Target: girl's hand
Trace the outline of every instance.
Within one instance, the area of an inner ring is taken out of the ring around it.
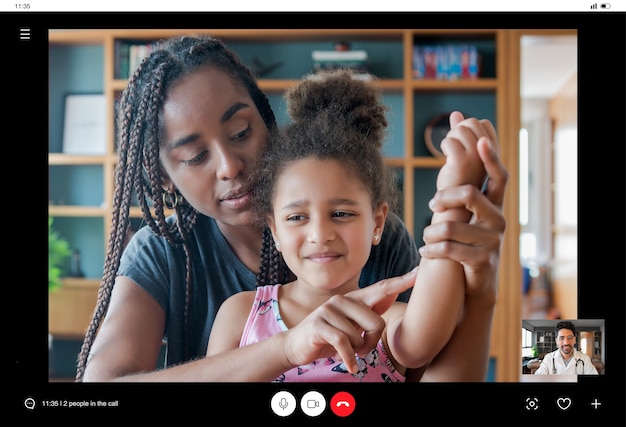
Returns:
[[[317,359],[327,357],[336,357],[342,360],[351,372],[357,373],[356,354],[365,354],[375,347],[385,327],[385,322],[381,316],[395,301],[398,294],[414,285],[417,272],[417,268],[402,276],[383,280],[377,283],[344,295],[335,295],[314,311],[296,326],[288,330],[285,342],[285,353],[292,366],[305,365]]]
[[[466,184],[471,184],[481,188],[486,174],[477,148],[478,142],[482,139],[495,140],[496,136],[494,126],[487,120],[480,120],[473,118],[465,119],[460,112],[456,111],[450,114],[450,130],[440,145],[446,158],[446,162],[439,172],[437,180],[437,189],[442,189],[450,186]]]

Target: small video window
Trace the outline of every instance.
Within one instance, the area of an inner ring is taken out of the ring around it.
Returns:
[[[579,375],[605,375],[605,319],[545,320],[522,320],[522,332],[521,355],[522,361],[521,382],[576,382]]]

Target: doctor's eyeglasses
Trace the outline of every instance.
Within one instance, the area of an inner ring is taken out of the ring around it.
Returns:
[[[562,341],[567,338],[567,340],[573,340],[574,338],[574,336],[572,335],[568,335],[566,336],[559,336],[556,338],[560,341]]]

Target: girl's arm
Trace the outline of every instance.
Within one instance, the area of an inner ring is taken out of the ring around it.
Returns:
[[[470,223],[440,224],[427,227],[424,232],[425,247],[420,248],[421,258],[448,258],[460,262],[464,269],[466,283],[464,313],[450,341],[431,363],[422,377],[420,371],[412,370],[407,376],[407,380],[436,382],[451,381],[486,381],[488,367],[492,319],[497,298],[498,272],[503,234],[506,227],[506,221],[502,212],[504,197],[509,175],[499,157],[496,137],[488,141],[480,140],[477,148],[489,178],[485,193],[475,188],[451,187],[437,192],[434,199],[433,211],[464,207],[473,213]]]
[[[131,280],[119,275],[112,296],[108,314],[99,331],[86,366],[84,381],[169,382],[218,382],[269,381],[295,366],[313,361],[317,353],[333,354],[340,353],[349,365],[357,366],[353,353],[367,351],[373,348],[380,337],[385,324],[380,316],[395,300],[398,294],[414,285],[416,271],[401,276],[383,280],[375,284],[330,301],[296,327],[255,344],[226,351],[162,370],[155,371],[163,332],[165,315],[159,304],[146,292]],[[365,327],[364,337],[353,325],[352,320]],[[323,320],[329,309],[333,314],[333,323]],[[336,332],[338,328],[345,332],[339,340]],[[240,315],[246,317],[250,306]]]
[[[210,356],[234,349],[239,347],[242,336],[248,316],[254,302],[256,291],[245,291],[234,294],[224,301],[217,312],[209,338],[207,347],[206,356]]]
[[[440,352],[449,340],[457,325],[463,307],[465,283],[463,268],[458,262],[445,259],[431,259],[423,258],[420,263],[419,270],[409,301],[402,316],[401,311],[395,312],[393,318],[389,319],[387,327],[387,344],[394,359],[401,365],[407,368],[418,368],[427,364]],[[436,223],[453,215],[435,214],[431,223]]]
[[[464,303],[465,285],[465,273],[462,265],[456,261],[448,259],[421,259],[420,270],[404,315],[389,320],[387,340],[391,352],[398,363],[408,368],[416,368],[428,364],[444,347],[450,339],[460,318]],[[481,159],[477,151],[477,143],[484,131],[480,122],[474,118],[460,123],[461,116],[457,115],[451,118],[452,129],[441,145],[447,160],[439,173],[437,181],[438,190],[453,186],[468,184],[479,187],[485,177],[485,170]],[[460,222],[467,223],[472,213],[462,207],[434,213],[431,224]]]

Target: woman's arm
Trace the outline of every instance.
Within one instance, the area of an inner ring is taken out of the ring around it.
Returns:
[[[108,381],[134,373],[152,371],[156,368],[163,337],[165,318],[163,310],[160,306],[149,294],[130,279],[124,276],[118,276],[112,292],[108,311],[99,329],[87,361],[83,378],[83,382],[98,381]]]
[[[291,367],[285,357],[281,357],[284,337],[277,337],[233,354],[223,353],[214,357],[201,359],[160,370],[156,370],[159,353],[162,341],[165,318],[163,310],[157,302],[144,290],[127,277],[118,276],[112,294],[109,310],[96,338],[86,367],[83,381],[165,382],[230,381],[269,381]],[[260,363],[267,369],[261,370],[255,369],[245,370],[241,366],[254,366]]]

